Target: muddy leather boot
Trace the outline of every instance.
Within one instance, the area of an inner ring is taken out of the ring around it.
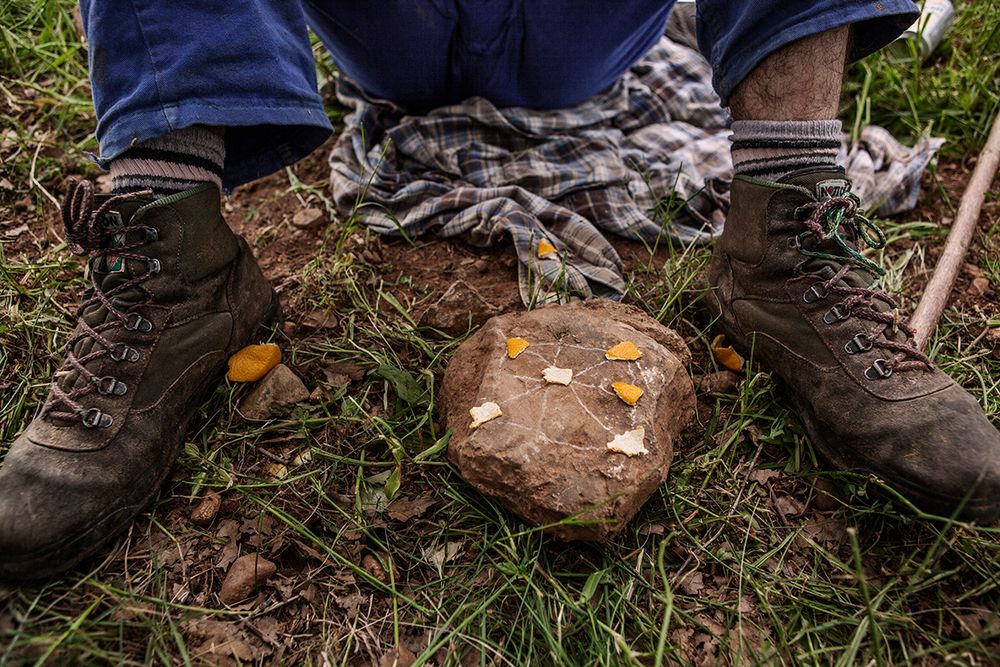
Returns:
[[[85,293],[65,358],[55,375],[47,398],[36,417],[11,446],[0,468],[0,576],[10,579],[41,578],[71,567],[120,532],[153,499],[179,453],[189,421],[208,392],[217,384],[229,355],[258,338],[277,315],[277,300],[245,242],[230,231],[219,213],[219,190],[210,184],[156,200],[152,195],[94,196],[90,182],[72,184],[62,212],[72,251],[90,256],[92,288]]]
[[[783,381],[815,447],[836,468],[876,475],[922,510],[940,515],[991,521],[1000,516],[1000,434],[986,418],[978,402],[916,349],[911,330],[892,299],[877,287],[883,270],[859,253],[859,245],[882,248],[885,239],[876,226],[865,218],[843,172],[803,171],[773,182],[737,176],[732,187],[732,208],[710,265],[707,306],[732,343]]]

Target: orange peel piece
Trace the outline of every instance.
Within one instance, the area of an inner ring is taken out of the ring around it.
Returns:
[[[743,365],[743,358],[730,346],[723,345],[725,337],[722,333],[713,338],[710,345],[711,350],[718,363],[730,370],[736,372],[741,372]]]
[[[506,339],[506,351],[509,359],[514,359],[531,344],[526,339],[519,337],[513,337]]]
[[[481,405],[472,407],[469,411],[472,421],[469,426],[470,429],[475,429],[487,422],[503,415],[501,408],[496,402],[488,401]]]
[[[610,384],[619,398],[630,406],[634,406],[645,392],[642,388],[625,382],[617,381]]]
[[[642,354],[633,341],[627,340],[619,343],[608,349],[605,355],[606,359],[611,360],[633,361],[639,359]]]
[[[567,386],[571,383],[573,375],[573,370],[568,368],[548,367],[543,370],[543,377],[546,382],[550,384],[557,384]]]
[[[649,453],[644,444],[644,427],[640,426],[635,429],[616,435],[613,440],[607,443],[606,448],[610,451],[623,454],[629,457]]]
[[[540,258],[546,258],[551,255],[555,254],[559,251],[555,246],[546,239],[539,240],[537,251],[537,256]]]
[[[281,362],[281,351],[278,345],[271,343],[257,345],[250,345],[239,350],[229,358],[227,378],[231,381],[238,382],[252,382],[260,379]]]

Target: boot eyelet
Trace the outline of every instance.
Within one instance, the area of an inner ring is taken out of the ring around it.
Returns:
[[[874,361],[871,367],[867,368],[864,374],[866,378],[870,380],[874,380],[887,378],[892,375],[893,369],[885,359],[879,358]]]
[[[152,323],[137,313],[131,313],[125,317],[124,328],[131,331],[138,331],[142,333],[149,333],[152,329]]]
[[[113,423],[113,418],[109,415],[96,408],[91,408],[85,410],[81,409],[78,414],[80,415],[83,425],[89,428],[109,428]]]
[[[127,393],[128,389],[126,384],[119,381],[113,376],[106,376],[99,378],[94,378],[93,382],[97,386],[99,394],[106,395],[111,395],[120,396]]]
[[[855,354],[871,350],[873,346],[873,338],[871,335],[864,332],[860,332],[853,337],[845,344],[844,349],[848,354]]]
[[[138,351],[124,344],[119,344],[110,351],[110,357],[115,361],[119,362],[124,361],[133,362],[138,361],[139,357]]]
[[[153,227],[146,227],[144,231],[145,231],[145,238],[146,242],[150,242],[157,241],[159,238],[158,230]]]
[[[161,269],[161,264],[159,259],[154,258],[150,258],[147,263],[148,269],[147,269],[149,274],[152,275],[160,273]]]
[[[843,307],[843,304],[838,303],[823,315],[823,322],[828,325],[831,325],[839,321],[847,320],[851,315],[850,310]]]
[[[803,301],[810,304],[826,298],[829,294],[825,282],[817,282],[808,288],[802,297]]]

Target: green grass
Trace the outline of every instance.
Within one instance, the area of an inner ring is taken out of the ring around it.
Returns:
[[[324,395],[282,419],[249,426],[232,409],[246,388],[223,384],[200,410],[175,473],[160,499],[113,548],[62,579],[24,587],[0,587],[0,664],[376,664],[394,646],[408,647],[420,665],[860,664],[995,664],[1000,651],[1000,530],[914,515],[881,494],[877,482],[823,470],[799,423],[767,374],[748,370],[735,393],[706,396],[698,420],[678,447],[671,475],[625,531],[607,544],[565,545],[519,520],[466,485],[442,456],[447,437],[435,408],[442,370],[461,339],[443,338],[413,323],[412,314],[433,295],[406,274],[390,281],[361,255],[377,242],[351,219],[331,225],[313,259],[295,266],[284,287],[293,313],[333,307],[341,325],[327,335],[279,337],[288,362]],[[38,240],[0,245],[0,441],[7,444],[31,418],[69,330],[74,300],[84,284],[78,264],[47,231],[62,178],[71,173],[92,173],[81,151],[94,149],[85,62],[66,1],[17,0],[0,5],[0,143],[8,131],[0,172],[15,188],[0,191],[0,233],[10,221],[28,219]],[[989,2],[961,3],[948,49],[923,67],[891,65],[875,55],[852,69],[842,117],[885,124],[905,142],[926,131],[949,138],[947,152],[922,209],[909,219],[883,222],[894,245],[884,254],[888,286],[902,289],[910,306],[919,296],[919,282],[946,233],[939,221],[957,201],[955,169],[979,149],[998,104],[997,35],[1000,11]],[[631,267],[627,299],[686,337],[694,353],[693,374],[715,371],[701,299],[706,250],[657,245]],[[1000,421],[1000,360],[988,331],[1000,329],[1000,311],[990,303],[961,300],[947,312],[931,347],[937,361],[980,400],[995,423]],[[309,179],[298,169],[271,177],[263,194],[238,193],[234,214],[255,224],[250,243],[262,251],[289,227],[272,214],[285,199],[329,210],[324,177]],[[227,556],[257,550],[279,563],[279,572],[253,604],[227,610],[216,598]],[[1000,286],[997,238],[1000,210],[993,194],[971,259]],[[223,493],[224,507],[216,523],[204,529],[188,521],[192,500],[211,490]],[[327,385],[324,369],[334,363],[359,365],[367,375],[348,386]],[[403,498],[430,502],[426,512],[400,520],[390,502]],[[13,209],[27,195],[27,211]]]

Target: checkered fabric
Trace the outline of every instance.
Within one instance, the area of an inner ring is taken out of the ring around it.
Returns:
[[[665,37],[615,85],[574,108],[561,110],[501,109],[478,97],[419,116],[409,116],[388,102],[368,99],[346,78],[338,82],[338,97],[352,109],[330,157],[332,191],[338,209],[384,235],[413,237],[426,232],[462,239],[475,246],[489,246],[505,235],[512,239],[519,261],[520,296],[526,305],[593,296],[619,299],[625,290],[619,256],[601,231],[644,242],[708,243],[721,231],[729,205],[728,191],[733,169],[730,154],[729,117],[712,88],[710,67],[700,53]],[[877,154],[869,154],[863,142],[853,148],[847,169],[862,200],[879,205],[880,215],[913,206],[921,172],[940,145],[937,140],[923,140],[913,149],[905,149],[883,131],[872,135],[879,142]],[[539,258],[538,244],[544,239],[558,250]]]

